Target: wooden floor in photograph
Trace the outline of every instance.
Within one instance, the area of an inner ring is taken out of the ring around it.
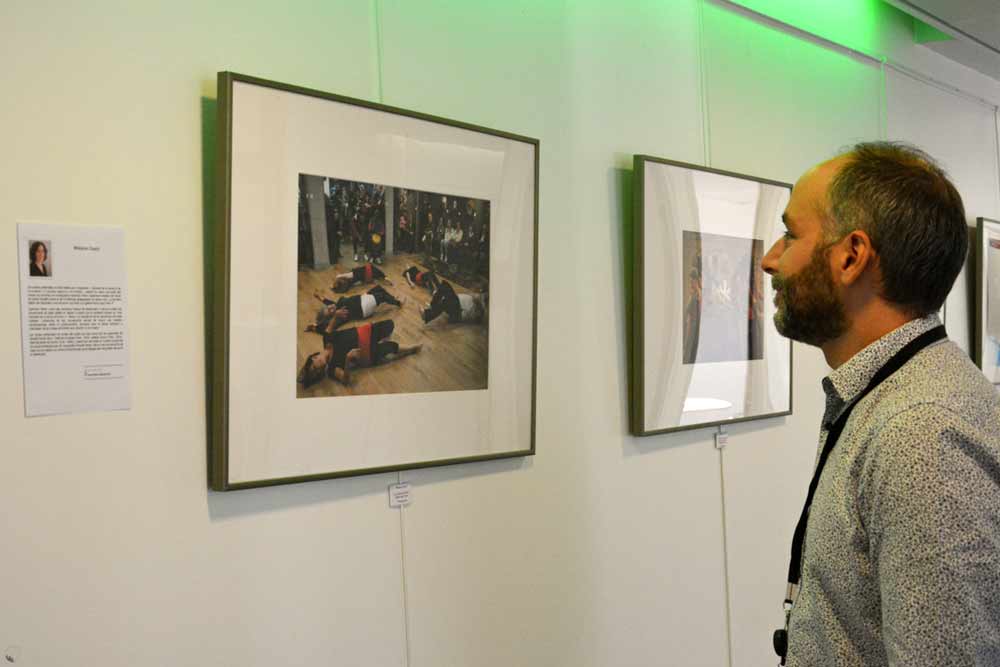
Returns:
[[[391,295],[404,302],[401,308],[386,304],[379,305],[373,316],[364,322],[392,319],[396,326],[390,339],[404,346],[422,344],[421,352],[373,367],[353,369],[349,387],[327,378],[307,388],[297,384],[297,397],[338,396],[485,389],[487,385],[488,324],[452,324],[444,313],[427,325],[422,321],[421,311],[430,301],[431,295],[426,288],[409,286],[401,273],[412,264],[424,269],[419,255],[393,255],[385,258],[385,263],[379,266],[393,284],[377,280]],[[364,293],[374,285],[357,285],[343,294],[335,294],[331,288],[335,276],[362,264],[348,259],[325,270],[299,270],[298,277],[297,345],[296,367],[288,372],[295,376],[309,354],[322,350],[322,336],[304,331],[308,324],[313,323],[321,303],[313,296],[316,292],[333,301],[340,296]],[[472,291],[449,279],[458,294]],[[360,322],[347,322],[339,328],[344,329],[356,326]]]

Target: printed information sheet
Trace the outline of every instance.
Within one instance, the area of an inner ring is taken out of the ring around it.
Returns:
[[[25,407],[26,416],[111,410],[130,409],[124,236],[123,229],[40,224],[18,224],[18,244]]]

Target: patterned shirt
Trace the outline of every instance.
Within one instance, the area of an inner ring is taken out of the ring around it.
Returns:
[[[788,663],[790,667],[905,665],[909,667],[1000,665],[1000,400],[994,388],[960,348],[948,340],[926,347],[857,404],[824,468],[810,512],[803,556],[801,587],[790,617]],[[940,324],[936,315],[911,321],[866,347],[822,381],[827,398],[820,436],[820,450],[832,424],[892,356],[914,338]]]

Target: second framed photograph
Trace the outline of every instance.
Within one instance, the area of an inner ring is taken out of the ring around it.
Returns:
[[[538,172],[538,140],[291,85],[226,72],[219,74],[219,219],[215,237],[211,487],[226,490],[533,454]]]
[[[788,184],[638,154],[634,159],[635,198],[633,300],[632,433],[646,435],[791,414],[791,341],[780,336],[772,323],[775,310],[770,280],[762,271],[762,259],[782,231],[781,217],[792,191]]]
[[[977,266],[978,282],[976,292],[977,311],[976,316],[976,331],[975,360],[989,380],[996,386],[1000,387],[1000,221],[983,218],[977,218]]]

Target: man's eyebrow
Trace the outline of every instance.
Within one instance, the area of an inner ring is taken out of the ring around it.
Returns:
[[[794,222],[791,218],[786,212],[782,212],[781,219],[786,228],[790,226]]]

